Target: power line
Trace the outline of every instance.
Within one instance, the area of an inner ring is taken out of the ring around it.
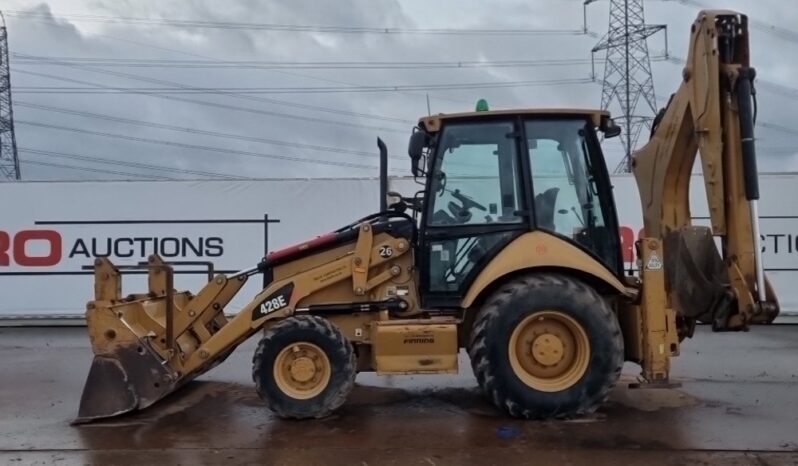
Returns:
[[[15,86],[15,93],[38,94],[120,94],[133,93],[160,94],[164,93],[173,94],[205,94],[222,92],[226,94],[303,94],[336,93],[391,92],[427,90],[451,90],[546,86],[552,86],[582,84],[588,84],[594,81],[590,78],[575,78],[571,79],[506,81],[459,83],[437,83],[413,85],[398,84],[394,85],[371,86],[281,87],[196,87],[187,89],[182,87],[121,87],[110,89],[104,87],[36,86]]]
[[[114,24],[121,23],[151,26],[161,26],[191,28],[204,28],[230,30],[261,30],[295,32],[311,32],[357,34],[380,34],[384,35],[399,34],[422,35],[490,35],[494,36],[517,35],[584,35],[582,29],[538,29],[516,28],[406,28],[375,26],[349,26],[260,23],[207,21],[113,16],[87,15],[15,10],[7,10],[7,16],[22,19],[42,19],[50,21],[55,16],[77,22],[107,23]]]
[[[757,88],[772,93],[795,99],[798,99],[798,88],[789,87],[757,76],[756,83]],[[681,65],[685,64],[686,60],[680,56],[670,55],[665,61],[672,64]]]
[[[753,28],[769,33],[778,38],[794,43],[798,43],[798,32],[786,28],[749,18],[749,22]]]
[[[798,134],[798,129],[788,127],[770,122],[764,121],[761,118],[757,118],[756,127],[763,128],[785,133],[792,134]],[[667,105],[668,101],[669,100],[657,95],[657,102],[662,104]]]
[[[57,65],[66,66],[87,71],[166,86],[174,86],[184,89],[198,89],[197,87],[176,82],[156,79],[150,77],[127,73],[118,72],[90,66],[69,63],[53,58],[17,53],[14,56]],[[227,97],[293,106],[299,108],[338,113],[356,116],[361,116],[372,119],[380,119],[386,121],[408,123],[414,124],[414,122],[395,117],[374,116],[357,112],[350,112],[304,104],[296,104],[257,95],[232,93],[216,91],[211,93]],[[338,84],[342,84],[346,88],[363,86],[344,81],[322,78],[278,70],[270,70],[278,73],[308,78]],[[400,90],[396,92],[408,95],[420,96],[425,94]],[[445,98],[440,96],[434,98],[461,103],[464,101],[456,99]],[[176,51],[174,52],[194,56],[201,56],[192,53]],[[112,87],[100,85],[106,89]],[[218,61],[216,58],[211,61]]]
[[[778,38],[792,42],[798,42],[798,34],[795,30],[775,25],[770,23],[748,17],[748,20],[751,27],[768,33]],[[712,9],[712,6],[700,1],[694,0],[661,0],[665,1],[680,3],[680,4],[693,6],[699,8],[703,8]]]
[[[774,123],[758,120],[757,122],[757,126],[764,128],[786,133],[791,134],[798,135],[798,129],[794,128],[790,128],[785,126]]]
[[[377,170],[377,166],[338,161],[305,158],[292,156],[260,153],[233,149],[228,149],[210,146],[182,143],[157,139],[132,136],[121,134],[87,130],[78,128],[55,125],[38,122],[19,120],[18,124],[29,126],[52,129],[90,135],[120,139],[137,142],[156,144],[187,149],[200,150],[231,155],[282,160],[312,164],[373,170]]]
[[[24,165],[35,165],[52,167],[62,169],[66,169],[115,175],[120,176],[125,176],[135,178],[144,178],[156,180],[172,180],[172,178],[150,175],[144,175],[127,172],[108,170],[65,164],[61,164],[49,162],[36,161],[27,159],[23,159],[19,162]]]
[[[178,93],[191,94],[218,93],[224,95],[249,94],[311,93],[387,92],[396,92],[420,90],[449,90],[518,87],[545,85],[561,85],[590,83],[592,79],[584,78],[580,79],[508,81],[468,83],[444,83],[409,85],[391,85],[373,86],[348,84],[344,86],[309,87],[305,86],[295,87],[262,87],[240,88],[207,87],[193,86],[124,73],[114,72],[66,62],[56,58],[35,56],[22,54],[14,54],[30,59],[48,63],[73,67],[90,71],[154,83],[174,86],[172,87],[117,87],[102,85],[95,85],[91,87],[41,86],[16,86],[14,92],[23,93],[132,93]],[[35,74],[27,70],[26,74]]]
[[[757,87],[766,91],[791,98],[798,99],[798,89],[786,86],[757,77],[756,82]],[[757,127],[763,128],[779,132],[790,134],[798,134],[798,129],[787,127],[779,124],[768,122],[758,118],[756,124]],[[681,65],[686,63],[686,59],[676,56],[671,56],[668,61],[669,63]],[[666,100],[658,98],[658,101],[664,102]]]
[[[55,157],[71,159],[118,166],[163,172],[163,171],[189,175],[197,175],[211,178],[234,179],[246,179],[247,177],[195,170],[170,167],[159,165],[136,162],[114,160],[105,158],[95,157],[30,148],[20,147],[19,151],[25,153],[42,155],[46,155],[50,157]]]
[[[56,107],[46,106],[24,102],[16,102],[17,106],[56,112],[134,125],[177,131],[220,137],[228,137],[234,139],[272,144],[286,145],[290,147],[296,147],[345,153],[374,159],[374,152],[356,151],[325,146],[319,146],[281,141],[224,133],[175,126],[117,117],[109,115],[86,112]],[[111,133],[105,133],[95,134],[91,131],[78,128],[66,127],[55,125],[50,125],[38,122],[23,122],[26,124],[83,133],[112,137],[117,137]],[[407,157],[389,156],[390,160],[407,161]],[[163,166],[154,166],[159,169]]]
[[[798,147],[757,147],[757,151],[762,153],[783,154],[798,154]]]
[[[235,134],[192,128],[120,117],[110,115],[37,104],[23,101],[16,101],[15,106],[97,119],[119,123],[165,130],[245,141],[303,149],[349,154],[373,158],[374,152],[301,143],[265,138]]]
[[[398,133],[406,133],[406,131],[392,128],[373,126],[320,118],[285,113],[226,104],[221,103],[187,98],[155,93],[139,92],[129,92],[132,94],[145,95],[175,101],[185,102],[210,107],[243,112],[253,114],[272,116],[289,119],[349,127],[359,128]],[[103,85],[99,83],[74,79],[45,73],[35,72],[16,68],[12,71],[19,73],[62,81],[109,89],[122,89],[116,87]],[[235,94],[225,94],[232,96]]]
[[[762,89],[768,92],[780,95],[794,99],[798,99],[798,89],[786,86],[771,81],[763,80],[757,77],[756,82],[758,89]]]
[[[798,89],[786,86],[757,77],[756,80],[756,86],[769,92],[792,98],[798,98]],[[764,121],[758,118],[755,126],[781,132],[791,134],[798,134],[798,129],[791,128],[781,125]],[[667,61],[672,64],[682,65],[686,63],[685,59],[678,56],[670,56]],[[667,99],[657,97],[657,101],[665,103]],[[669,1],[678,1],[676,0],[666,0]]]
[[[402,118],[361,112],[350,111],[339,108],[334,108],[293,102],[271,98],[226,93],[222,92],[213,92],[219,95],[243,100],[256,101],[271,104],[340,115],[404,124],[413,122]],[[38,63],[69,67],[94,73],[103,74],[138,81],[167,86],[173,86],[188,89],[196,88],[195,86],[173,81],[158,79],[147,76],[108,70],[79,64],[72,64],[61,60],[18,53],[14,53],[13,57],[20,57],[30,60],[27,64]],[[285,72],[275,71],[276,72],[285,74]],[[102,87],[108,86],[98,85]]]
[[[471,60],[447,61],[275,61],[253,60],[188,60],[133,58],[34,56],[12,53],[13,62],[28,65],[51,65],[50,61],[57,61],[62,64],[77,65],[89,65],[105,67],[168,68],[235,69],[264,69],[268,70],[285,69],[442,69],[550,67],[559,66],[588,65],[594,62],[589,59],[576,58],[566,59],[504,60],[487,60],[483,61]],[[654,59],[665,60],[665,57],[651,57]]]
[[[106,34],[101,33],[96,35],[117,41],[133,44],[141,47],[145,47],[168,52],[205,59],[218,60],[216,57],[209,56],[161,46],[129,39],[121,38]],[[345,81],[338,80],[282,70],[271,70],[272,72],[294,77],[298,77],[331,83],[353,85],[353,83]],[[65,29],[70,29],[71,26],[58,24],[51,21],[41,23],[47,26]],[[431,96],[431,98],[435,99],[453,102],[464,103],[464,101],[440,96]],[[406,95],[424,97],[430,98],[429,94],[424,94],[408,92],[402,92]],[[252,98],[264,99],[262,97],[258,98],[252,95]],[[240,96],[237,98],[242,98],[245,96]]]

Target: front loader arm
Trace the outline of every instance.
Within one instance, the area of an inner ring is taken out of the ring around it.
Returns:
[[[749,63],[749,40],[746,16],[730,11],[701,11],[692,27],[689,52],[682,83],[655,127],[650,142],[634,154],[634,172],[642,201],[646,247],[642,248],[644,292],[663,294],[659,303],[674,310],[683,319],[711,322],[716,329],[743,329],[750,323],[771,322],[778,313],[778,305],[774,294],[763,273],[757,209],[759,194],[753,132],[752,89],[755,74]],[[691,225],[689,185],[697,151],[700,155],[711,226],[711,230]],[[654,290],[646,284],[647,258],[658,253],[664,258],[665,291]],[[720,237],[723,251],[718,254],[711,236]]]
[[[379,285],[401,273],[399,266],[394,266],[379,274],[369,276],[369,269],[394,261],[404,254],[410,251],[407,241],[403,238],[388,237],[379,243],[394,251],[390,257],[381,256],[379,247],[373,247],[374,237],[370,223],[364,223],[359,226],[358,238],[352,251],[335,260],[271,283],[238,312],[237,315],[189,356],[184,366],[187,373],[198,370],[207,365],[208,361],[226,353],[261,329],[267,321],[286,317],[295,313],[298,305],[302,300],[315,292],[346,280],[352,280],[352,300],[358,299]],[[274,299],[278,299],[276,305],[263,307]]]
[[[268,256],[257,266],[228,276],[216,275],[197,294],[173,289],[173,271],[171,265],[152,255],[146,265],[114,266],[106,257],[95,261],[95,299],[87,304],[86,318],[93,351],[95,355],[81,400],[78,423],[147,407],[224,360],[238,345],[273,321],[303,312],[326,312],[329,307],[317,305],[327,297],[338,297],[332,307],[346,307],[362,311],[407,311],[413,301],[387,297],[382,288],[391,280],[408,281],[412,273],[412,250],[407,231],[380,218],[379,229],[367,218],[361,223]],[[259,273],[265,273],[271,282],[229,321],[223,312],[250,277]],[[122,271],[147,268],[149,292],[121,297]]]

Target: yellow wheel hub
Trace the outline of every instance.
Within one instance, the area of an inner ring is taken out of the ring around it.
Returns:
[[[568,389],[580,380],[588,368],[590,357],[590,344],[586,333],[581,324],[571,317],[559,311],[541,311],[528,316],[520,322],[512,332],[508,348],[511,366],[516,375],[527,385],[539,391],[554,392]]]
[[[562,360],[564,347],[561,339],[555,335],[547,333],[536,337],[532,345],[532,357],[539,363],[544,366],[553,366]]]
[[[279,389],[287,395],[296,399],[308,399],[318,395],[327,387],[331,376],[331,367],[329,359],[323,350],[315,344],[307,342],[297,342],[289,345],[278,354],[274,366],[274,379]]]
[[[312,379],[317,371],[314,363],[310,358],[302,357],[295,360],[293,364],[290,367],[290,374],[293,379],[301,383],[306,382]]]

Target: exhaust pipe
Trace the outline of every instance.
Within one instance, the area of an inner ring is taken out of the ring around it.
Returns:
[[[387,148],[384,142],[378,136],[377,143],[379,150],[379,154],[380,158],[379,163],[379,177],[380,189],[379,193],[380,199],[379,212],[385,212],[388,210],[387,205],[388,177],[388,157]]]

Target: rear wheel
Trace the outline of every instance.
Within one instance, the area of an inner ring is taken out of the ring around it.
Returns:
[[[281,321],[266,331],[260,342],[253,358],[253,376],[258,394],[272,411],[283,418],[320,418],[328,415],[343,404],[354,385],[356,362],[353,347],[338,328],[325,319],[317,316],[294,316]]]
[[[475,375],[482,389],[497,407],[516,417],[541,419],[548,418],[567,418],[591,413],[606,397],[617,381],[623,364],[623,342],[616,316],[602,298],[590,287],[578,280],[560,274],[536,274],[513,280],[491,295],[477,317],[471,335],[469,351]]]

